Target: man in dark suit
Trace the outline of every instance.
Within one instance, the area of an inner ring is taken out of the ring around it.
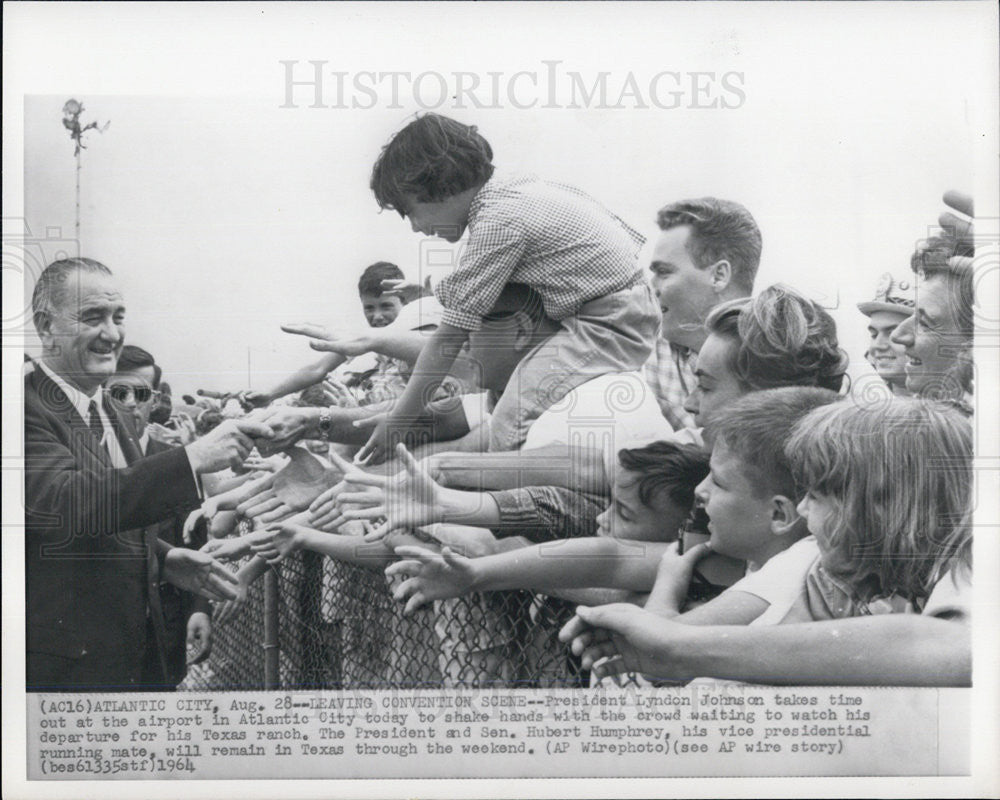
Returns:
[[[150,688],[161,685],[164,690],[173,690],[186,676],[189,651],[193,662],[200,662],[209,656],[211,645],[211,604],[206,598],[183,591],[165,581],[161,581],[158,588],[165,629],[165,643],[148,637],[143,669],[143,684]],[[136,345],[125,345],[121,350],[115,374],[105,383],[105,389],[116,406],[133,421],[141,453],[148,456],[168,451],[175,446],[150,436],[149,425],[153,412],[158,407],[162,370],[150,353]],[[183,529],[184,517],[180,516],[161,522],[157,527],[157,538],[174,546],[184,546]],[[204,537],[191,545],[196,549],[204,542]]]
[[[142,664],[148,638],[165,639],[158,589],[160,579],[215,600],[236,597],[234,575],[210,556],[157,540],[153,524],[179,515],[199,501],[197,477],[242,462],[254,444],[250,437],[271,437],[268,427],[252,423],[228,421],[195,443],[143,458],[132,419],[110,404],[100,385],[114,373],[124,340],[125,304],[109,269],[93,259],[73,258],[51,263],[38,279],[32,300],[34,322],[43,346],[42,357],[25,377],[25,455],[27,686],[30,691],[142,689]]]

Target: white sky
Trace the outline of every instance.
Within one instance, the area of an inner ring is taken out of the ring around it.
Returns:
[[[516,109],[437,109],[479,126],[494,147],[497,165],[573,183],[589,191],[649,236],[655,235],[655,210],[668,201],[705,193],[741,201],[754,213],[764,233],[764,254],[757,288],[782,280],[833,307],[845,346],[864,373],[865,321],[855,308],[885,270],[907,273],[909,252],[937,218],[945,188],[974,189],[973,141],[984,110],[977,94],[986,44],[979,45],[984,6],[909,5],[903,26],[896,5],[731,6],[712,3],[706,7],[590,5],[585,16],[562,7],[531,6],[536,28],[528,30],[521,11],[492,5],[488,30],[473,8],[448,5],[447,10],[391,6],[262,10],[252,15],[241,6],[200,7],[197,27],[184,23],[190,10],[162,7],[115,12],[76,12],[104,21],[86,59],[57,75],[51,68],[24,101],[24,215],[31,234],[48,251],[73,235],[73,145],[61,123],[61,104],[72,95],[85,103],[84,121],[112,122],[105,134],[88,133],[82,177],[82,253],[100,259],[119,274],[128,305],[127,340],[153,351],[176,391],[245,387],[249,347],[255,389],[312,357],[304,342],[277,330],[284,321],[309,320],[340,326],[363,324],[354,289],[361,269],[375,260],[391,260],[413,275],[421,263],[421,241],[393,212],[380,214],[367,185],[371,165],[385,139],[419,108],[404,82],[398,109],[392,109],[388,80],[374,110],[310,109],[311,89],[297,89],[298,109],[284,109],[284,60],[299,60],[297,78],[310,77],[309,59],[325,60],[327,103],[336,101],[335,72],[398,70],[478,73],[486,85],[488,71],[531,71],[544,80],[545,60],[558,60],[565,90],[572,70],[590,82],[603,70],[615,96],[630,71],[646,95],[651,76],[663,71],[742,72],[746,100],[739,109]],[[36,7],[33,17],[47,19],[54,41],[72,33],[71,15]],[[429,79],[422,97],[432,103],[438,91]],[[528,79],[520,79],[518,95],[533,97]]]

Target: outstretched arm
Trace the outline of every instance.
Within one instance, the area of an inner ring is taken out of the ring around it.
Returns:
[[[429,600],[460,596],[471,592],[517,589],[600,587],[650,591],[655,579],[659,556],[667,545],[647,542],[631,542],[601,537],[552,542],[476,559],[466,559],[446,549],[440,555],[415,547],[398,547],[395,552],[406,559],[390,566],[387,573],[411,576],[397,590],[397,600],[419,597]],[[407,610],[420,605],[408,604]]]
[[[468,339],[468,331],[445,323],[441,323],[420,353],[406,388],[389,417],[377,424],[366,444],[358,454],[358,460],[366,460],[377,465],[390,456],[393,443],[389,442],[389,433],[413,424],[423,413],[427,400],[440,385],[444,377],[448,375],[458,354]]]
[[[967,686],[971,684],[971,637],[969,627],[963,623],[914,614],[891,614],[789,625],[749,627],[680,625],[639,608],[619,604],[594,608],[581,607],[559,635],[583,658],[584,668],[592,667],[595,658],[587,652],[593,638],[606,633],[618,646],[624,662],[611,670],[627,669],[667,680],[684,681],[699,677],[712,677],[780,685],[822,685]]]
[[[319,359],[296,370],[265,392],[244,392],[241,397],[252,406],[265,406],[272,402],[276,399],[301,390],[320,382],[326,375],[346,361],[346,357],[338,353],[330,353],[325,354]]]
[[[439,479],[444,485],[457,488],[473,488],[481,490],[511,490],[526,486],[556,486],[592,494],[605,494],[609,491],[610,479],[606,474],[603,455],[600,450],[577,446],[551,445],[535,449],[495,453],[442,452],[430,456],[432,471],[439,475]]]

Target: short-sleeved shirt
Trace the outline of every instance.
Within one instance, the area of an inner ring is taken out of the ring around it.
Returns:
[[[602,451],[608,476],[613,475],[618,451],[624,448],[642,446],[658,440],[675,441],[676,434],[661,413],[652,391],[638,372],[606,374],[583,383],[543,413],[532,425],[521,450],[529,450],[554,444],[592,446]]]
[[[645,239],[597,201],[579,189],[544,181],[530,175],[504,175],[497,172],[477,193],[471,202],[468,224],[469,237],[456,269],[436,286],[435,294],[445,309],[442,321],[465,330],[479,330],[483,317],[491,311],[505,285],[511,282],[527,284],[541,295],[545,312],[557,321],[574,315],[585,302],[636,286],[644,280],[637,263],[638,253]]]
[[[664,416],[676,430],[695,427],[693,418],[684,408],[684,403],[697,384],[695,373],[696,355],[685,349],[676,347],[661,337],[657,341],[652,353],[643,368],[644,377],[654,392]]]
[[[783,621],[805,592],[806,577],[812,567],[819,559],[819,549],[813,536],[806,536],[784,551],[773,556],[757,570],[752,572],[729,588],[728,592],[737,591],[751,594],[767,602],[769,606],[751,625],[773,625]]]

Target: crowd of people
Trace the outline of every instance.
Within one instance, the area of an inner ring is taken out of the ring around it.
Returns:
[[[949,191],[939,235],[920,243],[905,269],[873,277],[874,299],[858,304],[858,327],[867,323],[871,343],[865,354],[885,391],[852,393],[835,321],[823,307],[787,285],[755,287],[763,237],[751,212],[737,202],[709,197],[671,202],[655,213],[659,231],[647,270],[637,262],[644,238],[596,200],[572,187],[494,169],[492,148],[475,127],[425,113],[390,138],[373,167],[371,186],[379,206],[397,211],[418,234],[464,243],[458,267],[435,286],[409,282],[399,266],[381,261],[363,270],[357,289],[368,328],[346,335],[309,322],[283,326],[321,355],[262,390],[172,399],[153,355],[124,341],[124,302],[110,269],[89,257],[51,263],[36,283],[31,308],[44,351],[25,374],[28,690],[159,690],[173,688],[211,650],[212,627],[239,612],[251,583],[299,549],[384,572],[398,607],[370,624],[390,629],[422,607],[434,622],[422,631],[442,653],[463,650],[482,684],[511,682],[498,641],[532,631],[509,616],[527,614],[536,628],[556,625],[567,652],[594,678],[659,683],[705,678],[784,684],[968,685],[972,677],[970,639],[974,289],[971,198]],[[491,593],[513,589],[535,593],[534,603],[515,611],[491,602]]]

